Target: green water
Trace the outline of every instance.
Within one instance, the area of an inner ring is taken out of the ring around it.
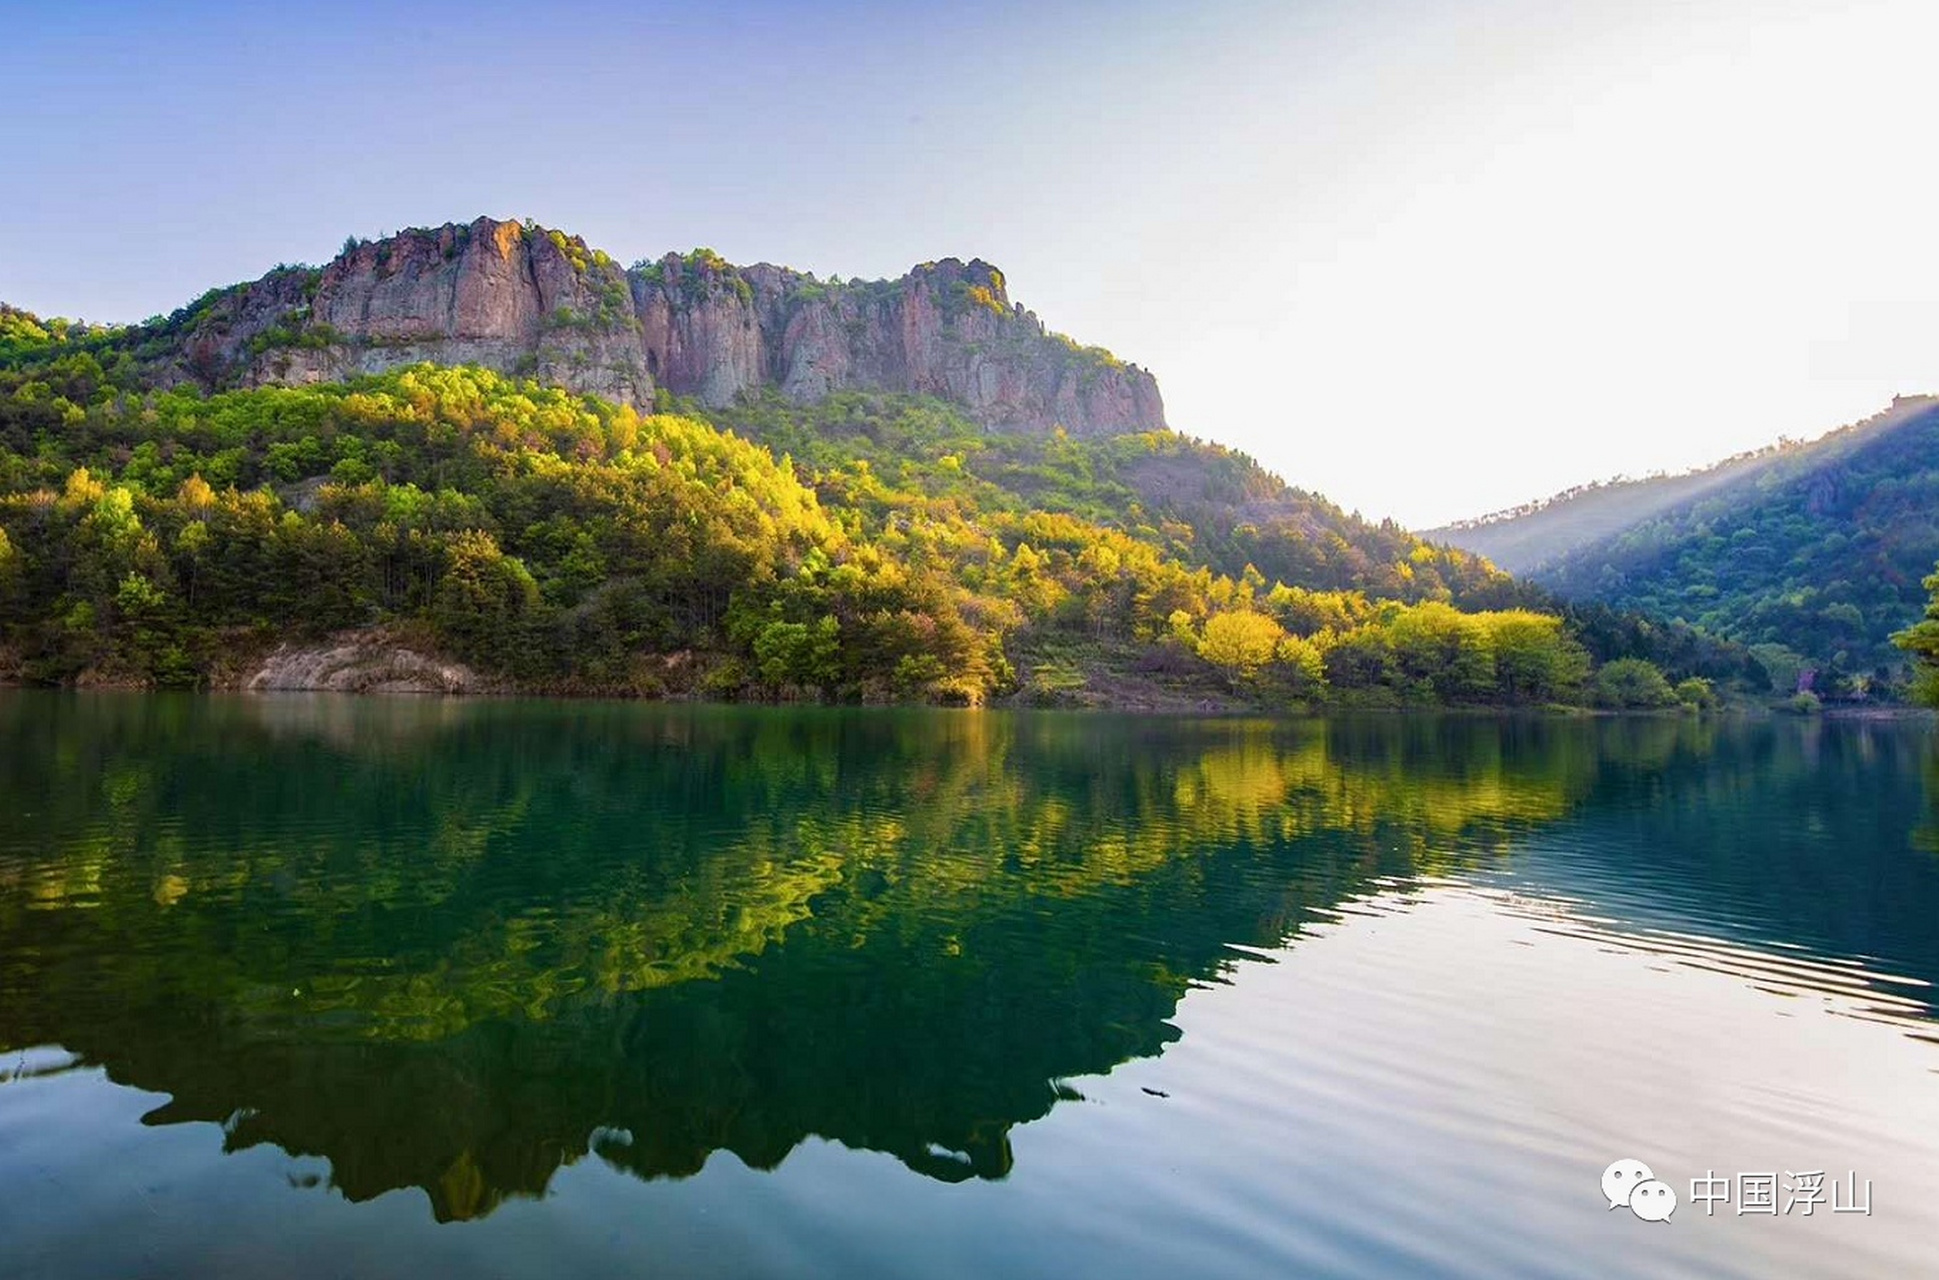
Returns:
[[[1059,715],[695,708],[575,703],[17,694],[0,697],[0,1273],[16,1275],[929,1275],[1590,1274],[1915,1274],[1939,1228],[1939,827],[1931,730],[1919,724],[1390,718],[1279,723]],[[1606,1210],[1597,1178],[1619,1156],[1642,1157],[1680,1192],[1705,1170],[1829,1168],[1873,1182],[1873,1213],[1758,1217],[1683,1205],[1669,1224]]]

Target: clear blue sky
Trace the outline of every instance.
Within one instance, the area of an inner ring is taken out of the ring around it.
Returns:
[[[326,261],[345,237],[492,214],[568,228],[625,261],[699,245],[830,274],[883,276],[946,254],[989,258],[1049,324],[1155,370],[1176,428],[1234,445],[1351,507],[1420,524],[1495,508],[1602,475],[1678,467],[1863,416],[1895,392],[1939,389],[1939,288],[1929,64],[1939,26],[1928,0],[1795,3],[1790,0],[1362,0],[1356,3],[744,3],[34,4],[0,0],[0,75],[13,105],[0,121],[0,297],[44,313],[132,321],[286,261]]]

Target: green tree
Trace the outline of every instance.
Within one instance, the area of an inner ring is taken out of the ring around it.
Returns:
[[[1604,706],[1626,709],[1658,708],[1673,705],[1677,700],[1676,694],[1659,668],[1645,659],[1625,658],[1606,663],[1596,674],[1595,689],[1597,702]]]
[[[1432,601],[1396,610],[1384,623],[1391,643],[1394,664],[1405,693],[1417,695],[1426,690],[1443,702],[1485,701],[1495,693],[1495,668],[1492,637],[1479,616],[1464,614],[1445,603]]]
[[[1304,700],[1318,699],[1326,693],[1325,661],[1321,647],[1314,640],[1294,635],[1287,635],[1278,641],[1275,651],[1275,669],[1284,680],[1292,697]]]
[[[1892,644],[1913,656],[1914,674],[1911,692],[1914,699],[1928,706],[1939,706],[1939,571],[1923,579],[1923,585],[1932,597],[1925,609],[1922,620],[1892,636]]]
[[[1684,705],[1697,710],[1708,710],[1716,708],[1719,704],[1719,700],[1710,681],[1699,677],[1689,677],[1677,683],[1674,688],[1674,693],[1677,700]]]
[[[430,611],[433,623],[461,654],[510,669],[529,667],[531,628],[541,602],[536,582],[520,561],[505,556],[489,533],[473,530],[452,535],[445,547],[446,565]]]
[[[1505,701],[1516,703],[1567,702],[1577,697],[1588,670],[1588,657],[1579,643],[1565,631],[1560,618],[1524,610],[1511,610],[1482,615],[1490,634],[1495,661],[1497,694]]]
[[[763,679],[772,686],[782,687],[792,686],[828,692],[839,683],[841,674],[839,620],[832,616],[824,616],[812,624],[773,620],[763,627],[753,644],[754,657]]]

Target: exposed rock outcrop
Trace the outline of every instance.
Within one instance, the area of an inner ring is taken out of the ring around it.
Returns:
[[[1095,435],[1163,428],[1163,403],[1150,373],[1047,331],[1036,317],[1010,301],[1002,273],[980,260],[930,262],[895,281],[829,281],[767,264],[736,268],[705,249],[625,270],[580,239],[523,224],[482,218],[470,224],[408,231],[378,242],[352,244],[324,269],[281,268],[253,283],[214,292],[142,336],[157,379],[216,385],[314,382],[420,362],[477,364],[646,407],[659,386],[718,407],[769,386],[802,403],[848,388],[931,394],[957,401],[991,428]]]
[[[1154,378],[1106,353],[1049,333],[1035,316],[1010,302],[1002,272],[980,260],[925,263],[897,281],[834,283],[766,264],[741,269],[701,252],[665,258],[632,274],[648,367],[672,390],[723,406],[745,391],[773,385],[796,402],[811,402],[838,390],[855,388],[929,394],[957,401],[992,428],[1041,431],[1060,424],[1077,435],[1162,429],[1165,415]]]
[[[248,385],[326,381],[421,362],[476,364],[635,404],[650,404],[655,385],[644,364],[625,271],[604,255],[588,251],[581,240],[482,218],[469,225],[408,231],[381,241],[355,244],[323,269],[282,268],[255,282],[207,296],[188,319],[174,371],[210,384],[233,380]]]
[[[359,693],[455,694],[488,692],[487,683],[467,666],[439,659],[400,645],[382,633],[349,633],[317,645],[302,646],[286,644],[278,647],[243,685],[249,692],[308,691]]]

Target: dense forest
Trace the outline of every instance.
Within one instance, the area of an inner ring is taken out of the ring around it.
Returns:
[[[1480,552],[1539,530],[1563,552],[1532,568],[1530,576],[1562,597],[1684,622],[1751,647],[1776,685],[1803,683],[1830,697],[1862,697],[1897,692],[1905,678],[1903,657],[1892,647],[1891,636],[1917,619],[1926,601],[1922,582],[1939,557],[1939,400],[1903,397],[1887,412],[1807,444],[1795,444],[1730,461],[1709,472],[1587,491],[1505,520],[1443,532]],[[1613,533],[1606,530],[1614,497],[1621,497],[1625,516]]]
[[[1154,696],[1272,705],[1707,701],[1706,677],[1756,680],[1746,656],[1696,633],[1609,611],[1565,611],[1468,552],[1427,544],[1392,523],[1371,524],[1284,484],[1241,455],[1164,431],[1096,438],[992,432],[936,398],[845,391],[804,407],[767,392],[720,410],[662,392],[652,413],[475,368],[422,365],[334,384],[226,389],[145,386],[133,354],[157,340],[152,329],[86,329],[10,311],[0,316],[0,673],[35,682],[175,686],[233,684],[277,642],[382,626],[404,642],[471,663],[504,686],[540,691],[735,698],[1139,705]]]

